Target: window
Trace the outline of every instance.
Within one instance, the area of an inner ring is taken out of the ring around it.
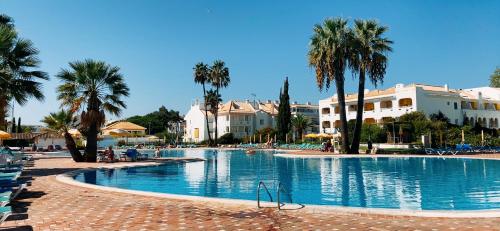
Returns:
[[[448,107],[450,104],[449,100],[447,103]]]
[[[260,119],[260,125],[264,125],[264,120],[262,119]]]
[[[245,115],[245,121],[249,121],[249,116],[247,115]]]
[[[458,124],[458,119],[455,119],[455,124],[459,125]],[[456,108],[455,107],[455,109],[456,109]]]
[[[245,126],[244,129],[247,134],[249,131],[249,127],[247,126]]]
[[[226,130],[225,128],[226,132],[229,132],[229,126],[226,126]]]
[[[454,102],[454,109],[457,110],[458,108],[458,103],[456,102]]]

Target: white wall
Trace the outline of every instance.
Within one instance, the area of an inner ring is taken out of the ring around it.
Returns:
[[[185,130],[184,139],[185,142],[200,142],[208,139],[208,133],[206,127],[206,120],[203,112],[200,105],[194,104],[190,109],[184,118],[186,122],[186,126]],[[195,130],[198,129],[199,133],[198,139],[195,136]],[[213,118],[209,118],[209,126],[211,126],[213,122]],[[210,130],[213,132],[213,129]]]

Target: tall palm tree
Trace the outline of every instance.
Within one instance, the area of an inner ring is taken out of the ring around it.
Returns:
[[[97,137],[100,127],[105,123],[105,112],[110,113],[119,117],[122,109],[126,108],[126,104],[122,101],[122,97],[129,96],[129,90],[120,72],[120,68],[115,66],[111,66],[105,62],[88,59],[84,61],[78,61],[69,63],[70,69],[62,69],[56,76],[63,82],[58,88],[58,99],[61,100],[61,106],[65,106],[69,108],[71,112],[82,111],[81,116],[81,126],[87,130],[87,143],[84,156],[86,161],[91,162],[96,162],[97,146]]]
[[[38,80],[49,80],[47,73],[38,70],[40,63],[38,57],[39,51],[35,48],[30,40],[19,38],[15,30],[12,19],[5,15],[0,15],[0,126],[5,125],[5,119],[9,103],[12,99],[20,105],[26,104],[31,97],[41,101],[44,97],[41,90],[42,84]]]
[[[351,33],[347,25],[347,20],[341,18],[327,19],[322,24],[316,24],[313,29],[314,32],[311,38],[308,56],[309,65],[315,68],[317,85],[320,91],[324,88],[328,89],[333,80],[336,87],[338,104],[340,108],[340,112],[342,143],[342,152],[349,152],[349,144],[348,129],[346,115],[344,81],[344,73],[349,64],[348,62],[350,53],[349,39]]]
[[[291,123],[293,127],[297,133],[297,136],[300,138],[298,139],[302,139],[303,132],[309,127],[311,126],[311,124],[308,118],[301,114],[299,114],[297,115],[291,119]]]
[[[76,144],[73,138],[69,132],[69,129],[77,126],[77,118],[70,112],[63,110],[60,111],[51,113],[43,118],[41,122],[45,123],[48,127],[59,132],[63,133],[65,139],[66,145],[72,157],[75,162],[83,162],[84,160],[83,156],[77,148]]]
[[[230,82],[229,69],[226,67],[224,62],[220,60],[216,60],[210,69],[210,81],[212,85],[215,89],[215,94],[219,96],[220,98],[220,89],[222,88],[226,88],[229,84]],[[215,125],[215,139],[214,143],[216,147],[217,144],[218,134],[218,107],[219,106],[215,107],[214,115]]]
[[[209,145],[213,144],[212,143],[211,133],[210,130],[207,105],[208,105],[206,100],[207,98],[206,84],[210,83],[209,69],[208,65],[205,64],[201,62],[195,65],[194,70],[194,82],[197,84],[201,84],[203,89],[204,107],[205,113],[206,127],[208,134],[208,139]]]
[[[0,25],[2,25],[10,27],[12,27],[13,29],[14,25],[14,20],[9,16],[5,14],[0,14]]]
[[[380,82],[383,82],[384,76],[386,72],[387,63],[388,59],[386,55],[388,52],[392,51],[391,44],[394,43],[383,35],[388,29],[386,26],[380,26],[375,20],[355,20],[355,22],[351,44],[352,47],[351,66],[352,71],[359,74],[357,109],[356,120],[351,148],[351,153],[359,153],[359,148],[361,133],[362,122],[364,106],[364,99],[365,80],[366,75],[375,86]]]
[[[213,114],[215,114],[218,109],[219,104],[223,101],[222,100],[221,95],[216,92],[216,91],[212,89],[208,91],[207,90],[206,99],[207,105],[209,109],[209,111]]]

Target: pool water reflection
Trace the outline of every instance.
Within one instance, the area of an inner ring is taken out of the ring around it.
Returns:
[[[137,190],[177,194],[213,197],[255,200],[258,181],[263,180],[273,192],[278,182],[282,183],[290,193],[294,201],[305,204],[334,205],[375,208],[398,208],[416,210],[459,210],[500,209],[500,161],[475,159],[415,157],[398,158],[394,157],[360,158],[290,158],[276,157],[270,152],[258,152],[254,155],[247,155],[242,151],[223,151],[195,149],[191,150],[173,150],[161,152],[163,156],[203,157],[208,161],[185,163],[173,163],[157,166],[99,170],[83,173],[76,176],[76,180],[93,184]]]

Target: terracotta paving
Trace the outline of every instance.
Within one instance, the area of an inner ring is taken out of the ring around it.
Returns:
[[[312,213],[302,210],[278,212],[274,209],[258,209],[254,206],[241,205],[237,206],[211,202],[197,202],[185,200],[177,200],[118,193],[86,188],[70,185],[60,182],[55,179],[56,174],[87,167],[95,167],[102,164],[77,164],[66,158],[55,158],[53,159],[36,159],[34,167],[26,170],[26,176],[33,178],[27,192],[22,193],[16,202],[12,203],[14,214],[7,221],[0,226],[0,230],[375,230],[379,231],[386,230],[500,230],[500,218],[432,218],[344,213],[340,212]]]

